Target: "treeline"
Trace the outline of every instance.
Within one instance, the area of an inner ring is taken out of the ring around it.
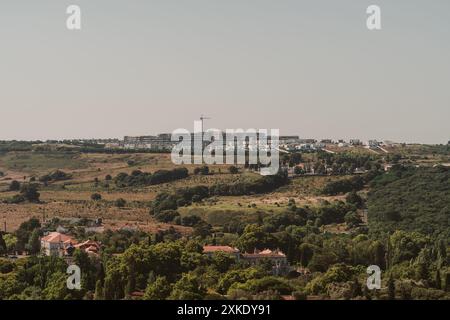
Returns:
[[[183,167],[181,168],[176,168],[172,170],[159,170],[154,172],[153,174],[148,172],[143,172],[139,170],[135,170],[129,175],[126,173],[119,173],[114,179],[115,184],[119,187],[137,187],[153,185],[170,182],[176,180],[187,178],[189,175],[188,169]]]
[[[209,187],[207,186],[197,186],[179,189],[172,193],[163,192],[158,194],[152,203],[151,210],[152,213],[158,213],[165,210],[175,210],[180,207],[192,204],[194,202],[198,202],[208,197],[217,195],[224,196],[231,196],[246,195],[270,192],[288,183],[287,172],[279,172],[278,174],[269,176],[262,176],[253,181],[246,181],[227,184],[219,183]]]
[[[71,175],[60,170],[56,170],[56,171],[50,173],[39,177],[39,181],[44,183],[60,181],[68,180],[72,178],[72,175]]]
[[[327,165],[332,166],[330,165],[335,165],[348,168],[364,168],[370,170],[375,161],[379,161],[379,157],[371,155],[362,154],[346,153],[335,153],[333,154],[321,151],[318,154],[318,159],[322,161]]]
[[[379,170],[381,167],[381,160],[375,156],[369,155],[364,155],[348,153],[340,153],[332,154],[322,151],[317,154],[318,160],[313,165],[315,173],[320,174],[331,174],[336,175],[353,174],[357,169],[362,170]]]
[[[39,144],[43,142],[39,141],[0,141],[0,152],[4,152],[23,151],[31,151],[32,149],[33,144]]]
[[[322,190],[322,193],[326,195],[334,195],[343,194],[349,192],[362,190],[364,186],[377,176],[382,172],[374,170],[366,173],[362,175],[355,176],[330,182],[325,185]]]
[[[82,290],[68,290],[65,282],[67,265],[63,258],[51,257],[30,257],[22,263],[0,259],[0,299],[85,299],[89,300],[118,299],[131,299],[134,291],[143,293],[142,299],[160,300],[171,299],[281,299],[281,295],[292,295],[298,299],[304,299],[309,295],[335,299],[450,299],[450,280],[449,257],[447,251],[448,241],[443,239],[433,239],[417,232],[397,231],[384,239],[372,239],[366,234],[326,234],[310,223],[284,217],[280,222],[270,222],[268,218],[260,225],[250,223],[234,241],[220,244],[238,247],[243,252],[251,252],[255,249],[279,248],[286,253],[291,264],[308,270],[309,274],[303,275],[294,270],[285,276],[274,276],[274,265],[268,261],[262,261],[253,266],[224,253],[203,254],[202,245],[222,240],[211,236],[186,239],[169,230],[151,235],[140,232],[122,231],[118,232],[108,231],[93,238],[103,242],[104,252],[101,257],[90,257],[84,251],[75,250],[72,259],[82,270]],[[367,278],[366,270],[368,265],[378,265],[383,271],[383,289],[375,291],[367,290],[366,282]],[[39,230],[39,225],[34,222],[20,227],[25,233],[21,242],[32,248]],[[292,214],[302,216],[291,203]],[[268,224],[286,226],[269,230]]]
[[[112,154],[125,154],[146,153],[154,154],[159,153],[169,153],[172,151],[169,149],[129,149],[109,148],[105,148],[105,146],[101,145],[96,145],[98,146],[94,146],[86,147],[88,146],[83,146],[76,150],[82,153],[91,153]]]

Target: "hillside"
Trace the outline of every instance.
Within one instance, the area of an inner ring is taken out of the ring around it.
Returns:
[[[386,232],[392,232],[396,230],[417,231],[429,235],[441,235],[448,238],[450,234],[450,172],[448,168],[439,167],[435,168],[397,168],[375,179],[372,184],[372,188],[368,198],[368,210],[369,226],[371,233],[379,235]]]

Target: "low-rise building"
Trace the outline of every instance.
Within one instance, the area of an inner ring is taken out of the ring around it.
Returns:
[[[380,142],[376,141],[378,140],[373,139],[371,140],[369,140],[367,144],[370,148],[376,148],[380,146]]]
[[[356,146],[358,145],[362,145],[362,143],[360,139],[350,139],[349,141],[350,145]]]
[[[70,236],[59,232],[52,232],[47,235],[41,238],[41,251],[44,255],[49,256],[58,256],[60,257],[71,256],[76,249],[82,250],[91,255],[99,256],[101,249],[101,245],[97,242],[92,240],[88,240],[80,243],[79,244],[77,240]]]
[[[88,254],[92,256],[97,256],[99,255],[101,250],[101,246],[100,243],[97,242],[92,240],[88,240],[81,243],[74,245],[74,248],[77,249],[85,251]]]
[[[209,257],[211,257],[214,253],[219,252],[225,253],[229,254],[233,256],[237,259],[239,259],[240,253],[239,249],[230,247],[231,246],[219,246],[205,245],[203,248],[203,253],[205,254]]]
[[[64,234],[57,232],[52,232],[47,235],[41,238],[41,250],[44,255],[51,256],[56,256],[63,257],[66,253],[66,249],[77,244],[76,239]]]
[[[286,255],[281,251],[277,249],[278,250],[273,250],[267,249],[259,251],[255,249],[253,253],[245,253],[241,254],[241,259],[253,265],[258,264],[264,261],[270,261],[273,265],[273,274],[276,275],[285,274],[289,272],[290,268],[287,259]]]

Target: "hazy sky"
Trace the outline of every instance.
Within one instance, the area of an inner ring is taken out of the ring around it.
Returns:
[[[203,113],[211,117],[205,127],[228,128],[280,128],[282,134],[297,134],[303,137],[328,138],[372,138],[411,142],[446,143],[450,138],[450,1],[446,0],[370,0],[309,0],[140,0],[15,0],[1,2],[0,10],[0,139],[30,139],[112,137],[170,132],[179,127],[193,130],[193,121]],[[66,7],[73,3],[82,8],[82,31],[69,31],[66,27]],[[382,30],[373,32],[366,28],[366,8],[371,4],[380,5],[382,12]]]

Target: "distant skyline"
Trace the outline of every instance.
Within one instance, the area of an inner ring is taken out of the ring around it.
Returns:
[[[46,0],[34,1],[16,0],[4,3],[0,12],[0,140],[35,140],[85,138],[115,138],[171,132],[179,127],[193,131],[193,122],[202,114],[210,116],[204,128],[279,128],[282,135],[298,135],[305,138],[360,139],[364,141],[374,139],[405,142],[446,144],[450,139],[450,42],[450,0],[370,0],[317,0],[313,1],[289,0],[189,0],[134,0]],[[69,31],[66,27],[66,8],[72,4],[80,5],[82,12],[82,31]],[[380,5],[382,14],[382,31],[369,31],[366,27],[366,8],[373,4]]]

